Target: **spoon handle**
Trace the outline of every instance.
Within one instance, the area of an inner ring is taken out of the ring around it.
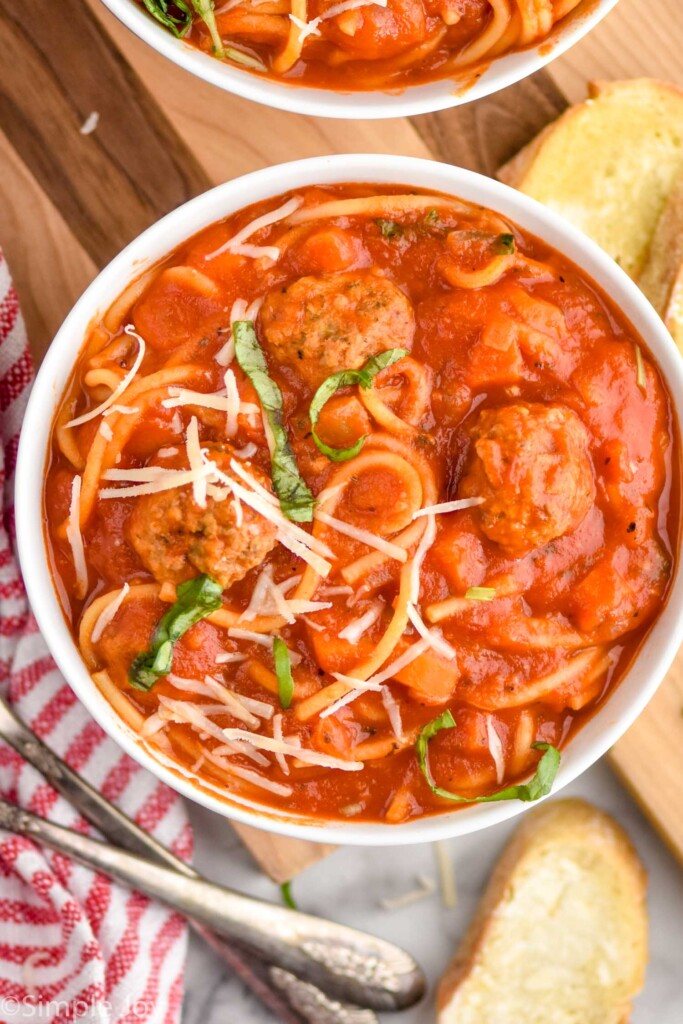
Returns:
[[[335,999],[346,1000],[377,1010],[397,1010],[413,1004],[422,996],[423,982],[421,972],[412,958],[393,944],[348,927],[241,895],[199,878],[190,878],[112,846],[46,821],[5,801],[0,801],[0,826],[31,838],[162,902],[287,972],[310,981]]]
[[[88,820],[115,845],[172,869],[188,878],[198,877],[197,872],[155,839],[105,798],[62,760],[31,731],[0,698],[0,737],[30,763]],[[220,958],[283,1024],[377,1024],[377,1018],[372,1011],[332,1000],[310,983],[271,965],[260,961],[210,931],[206,926],[190,921],[193,928]]]

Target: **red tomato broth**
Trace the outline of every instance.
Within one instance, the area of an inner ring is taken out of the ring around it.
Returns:
[[[388,683],[402,719],[404,740],[396,738],[379,693],[367,692],[326,718],[296,714],[335,682],[331,672],[349,674],[375,651],[396,609],[401,564],[392,558],[372,567],[346,592],[325,597],[326,588],[348,587],[343,569],[377,551],[322,524],[318,533],[334,554],[332,571],[313,597],[332,605],[276,629],[300,660],[293,668],[296,694],[282,721],[284,737],[297,737],[304,748],[365,764],[359,772],[304,765],[287,755],[288,776],[269,753],[267,768],[237,754],[231,761],[291,790],[286,797],[264,792],[201,757],[220,743],[174,721],[146,741],[221,790],[309,817],[396,821],[457,807],[432,794],[417,765],[414,743],[420,729],[448,707],[457,724],[430,741],[430,767],[439,785],[467,797],[478,797],[529,776],[540,758],[533,741],[563,746],[624,677],[666,596],[679,536],[679,442],[670,398],[647,348],[607,297],[577,267],[547,245],[481,208],[430,206],[391,218],[401,229],[388,238],[374,215],[342,216],[295,225],[277,223],[257,233],[258,246],[282,244],[279,260],[235,256],[204,259],[255,218],[284,204],[285,195],[238,212],[179,246],[158,268],[192,266],[213,281],[218,292],[210,310],[175,291],[159,309],[157,275],[112,331],[98,324],[84,347],[55,423],[45,490],[46,529],[56,583],[74,634],[94,600],[123,586],[156,582],[131,540],[131,515],[139,498],[97,499],[82,531],[88,569],[87,593],[79,599],[73,555],[65,530],[71,482],[82,470],[96,431],[92,422],[70,429],[79,455],[75,466],[61,448],[57,425],[98,405],[103,397],[85,384],[86,374],[112,350],[120,374],[131,366],[137,343],[130,337],[123,359],[118,348],[126,322],[148,328],[146,353],[135,381],[162,370],[192,368],[178,386],[215,394],[225,371],[214,359],[227,339],[231,303],[277,294],[303,278],[326,289],[351,271],[371,289],[379,273],[408,299],[416,322],[410,358],[429,375],[429,406],[392,441],[431,474],[439,502],[457,498],[478,453],[473,436],[484,417],[522,406],[533,428],[523,444],[546,443],[550,427],[542,416],[561,410],[560,428],[587,432],[586,460],[591,472],[592,497],[575,524],[540,544],[532,541],[553,519],[521,491],[532,543],[520,554],[491,539],[481,525],[488,505],[500,497],[500,488],[480,506],[436,516],[437,535],[423,562],[418,610],[427,627],[439,628],[458,656],[452,666],[431,648]],[[386,469],[354,470],[379,441],[370,440],[355,461],[332,463],[313,443],[308,409],[315,389],[296,369],[275,359],[259,314],[255,323],[271,376],[282,390],[286,427],[302,475],[315,496],[341,471],[356,474],[332,514],[366,529],[396,515],[402,491],[387,484]],[[253,640],[234,638],[208,618],[191,628],[175,645],[173,675],[198,680],[208,673],[241,695],[268,703],[280,713],[271,653]],[[162,677],[147,694],[129,686],[127,672],[174,596],[126,599],[98,642],[81,647],[92,672],[105,670],[130,707],[148,717],[159,711],[159,696],[215,706],[215,698],[185,693]],[[202,444],[225,443],[223,412],[195,407],[163,408],[164,389],[135,422],[117,469],[158,465],[186,469],[185,438],[189,420],[196,416]],[[454,287],[443,273],[450,231],[499,229],[500,225],[515,238],[515,251],[501,277],[484,287]],[[225,607],[246,609],[264,564],[278,583],[305,572],[305,563],[278,544],[225,591]],[[343,409],[341,426],[330,416],[328,444],[347,444],[355,422],[374,438],[387,437],[357,386],[339,391],[328,405]],[[353,184],[302,190],[303,211],[336,199],[402,196],[408,189]],[[234,446],[257,445],[244,467],[270,480],[270,460],[261,423],[240,414]],[[586,652],[596,650],[596,666],[540,695],[532,688]],[[392,397],[396,411],[410,409],[400,362],[378,376],[374,392]],[[516,438],[513,448],[523,483],[537,487],[536,465],[552,465],[553,451],[522,460]],[[326,343],[342,370],[365,362],[346,335]],[[382,613],[355,642],[338,635],[379,600]],[[231,362],[242,402],[257,403],[255,391],[235,361]],[[460,602],[457,614],[431,622],[428,610],[454,598]],[[490,725],[499,737],[505,769],[501,780],[487,738]],[[385,666],[420,638],[408,626]],[[491,601],[465,599],[469,586],[496,589]],[[227,711],[210,717],[220,728],[245,728]],[[351,316],[340,285],[341,303],[329,302],[324,315]],[[218,652],[247,655],[243,661],[217,666]],[[639,387],[635,345],[642,353],[646,388]],[[185,335],[168,344],[176,322],[184,324]],[[270,737],[272,724],[264,718],[258,731]],[[301,336],[308,345],[317,320]],[[183,579],[198,575],[188,562]],[[386,492],[393,507],[377,506]]]
[[[215,1],[216,27],[226,51],[219,59],[248,73],[282,80],[288,84],[347,92],[384,91],[451,78],[455,84],[480,77],[493,58],[551,42],[553,31],[571,18],[583,16],[594,6],[596,0],[496,0],[495,5],[489,0],[389,0],[383,5],[376,0],[329,15],[340,6],[339,0],[262,0],[257,5],[245,0],[238,4]],[[183,38],[204,53],[217,56],[208,26],[197,15]],[[302,27],[290,20],[290,13],[300,20]],[[306,24],[315,29],[307,33]]]

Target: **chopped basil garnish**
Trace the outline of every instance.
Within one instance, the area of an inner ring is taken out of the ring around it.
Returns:
[[[273,486],[284,515],[291,520],[299,522],[311,522],[313,518],[314,497],[300,474],[283,422],[283,404],[282,395],[278,386],[269,375],[265,358],[257,338],[252,321],[236,321],[233,326],[236,359],[239,365],[248,377],[256,391],[270,428],[273,440],[273,449],[271,455],[271,470]]]
[[[291,892],[291,887],[292,883],[291,880],[282,884],[280,888],[281,890],[281,895],[283,903],[289,908],[293,910],[299,910]]]
[[[353,446],[343,449],[335,449],[325,444],[319,437],[315,429],[322,409],[328,400],[341,388],[358,385],[365,389],[370,388],[376,376],[380,371],[393,364],[408,354],[407,350],[397,348],[388,350],[371,358],[359,369],[343,370],[329,376],[318,388],[311,403],[309,413],[312,426],[312,436],[319,450],[333,461],[345,461],[354,457],[361,451],[367,435],[362,436]]]
[[[437,223],[440,219],[439,215],[436,209],[430,209],[425,216],[424,220],[426,224]]]
[[[198,15],[204,22],[209,32],[212,41],[214,53],[216,57],[221,58],[225,57],[225,51],[221,37],[216,23],[213,0],[192,0],[193,7]]]
[[[496,238],[496,253],[500,255],[511,255],[515,253],[515,239],[513,234],[502,234]]]
[[[465,598],[469,600],[490,601],[496,597],[496,589],[487,587],[475,587],[469,587],[465,594]]]
[[[393,221],[381,218],[377,218],[375,222],[380,229],[382,237],[390,239],[391,238],[398,237],[403,235],[403,227],[399,224]]]
[[[129,683],[137,689],[147,691],[162,677],[172,670],[174,644],[196,623],[221,607],[223,588],[206,574],[179,585],[176,592],[176,601],[161,619],[154,632],[148,650],[138,655],[129,669]]]
[[[176,37],[180,38],[186,35],[192,23],[192,11],[183,0],[174,0],[170,4],[165,0],[143,0],[145,7],[150,14],[165,27],[171,31]],[[177,15],[168,8],[179,11]]]
[[[294,683],[292,675],[290,653],[284,641],[279,637],[275,637],[273,644],[273,654],[278,687],[278,694],[281,707],[286,710],[290,707],[294,691]]]
[[[454,802],[465,803],[491,802],[516,799],[526,802],[534,801],[546,795],[551,791],[560,763],[560,753],[555,747],[547,743],[537,742],[530,745],[535,749],[544,751],[535,774],[529,782],[510,786],[496,793],[487,796],[468,798],[453,793],[438,786],[433,779],[428,761],[428,743],[439,731],[456,727],[451,710],[447,710],[423,728],[416,742],[416,753],[419,766],[430,788],[435,795]]]

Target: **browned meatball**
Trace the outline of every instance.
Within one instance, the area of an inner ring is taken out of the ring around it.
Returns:
[[[276,527],[246,505],[242,505],[242,522],[238,527],[235,507],[230,498],[219,502],[207,496],[206,508],[201,508],[194,502],[191,485],[167,491],[143,496],[138,499],[129,524],[129,537],[144,565],[160,582],[169,581],[177,584],[202,573],[209,575],[226,589],[260,564],[276,544]],[[226,467],[232,453],[227,446],[208,446],[214,460],[222,467]],[[245,464],[251,473],[265,487],[271,486],[266,477],[254,466]]]
[[[269,293],[264,302],[260,316],[268,347],[278,361],[295,369],[309,386],[316,387],[331,374],[343,369],[357,369],[370,357],[392,347],[411,349],[415,326],[412,306],[401,290],[378,271],[362,270],[315,277],[303,277],[286,288]]]
[[[594,495],[594,478],[588,450],[590,436],[576,413],[565,406],[520,403],[480,412],[473,427],[474,452],[459,491],[460,497],[481,497],[486,500],[477,508],[483,532],[512,555],[520,556],[576,528],[591,507]]]

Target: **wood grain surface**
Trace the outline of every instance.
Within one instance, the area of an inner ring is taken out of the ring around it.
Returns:
[[[157,55],[119,24],[98,0],[60,0],[60,4],[27,0],[11,6],[6,0],[0,11],[0,241],[16,281],[35,355],[38,361],[69,308],[100,267],[151,222],[208,186],[272,163],[334,152],[378,152],[437,158],[490,174],[570,103],[585,98],[587,81],[644,75],[683,82],[683,1],[671,0],[624,0],[588,37],[538,75],[478,103],[410,120],[348,122],[284,114],[226,94],[192,77]],[[653,702],[610,755],[619,773],[674,849],[683,857],[683,809],[677,782],[683,775],[683,660],[681,656]],[[331,848],[284,840],[240,827],[239,831],[265,870],[281,882]],[[100,115],[95,132],[84,136],[79,130],[92,111]]]

